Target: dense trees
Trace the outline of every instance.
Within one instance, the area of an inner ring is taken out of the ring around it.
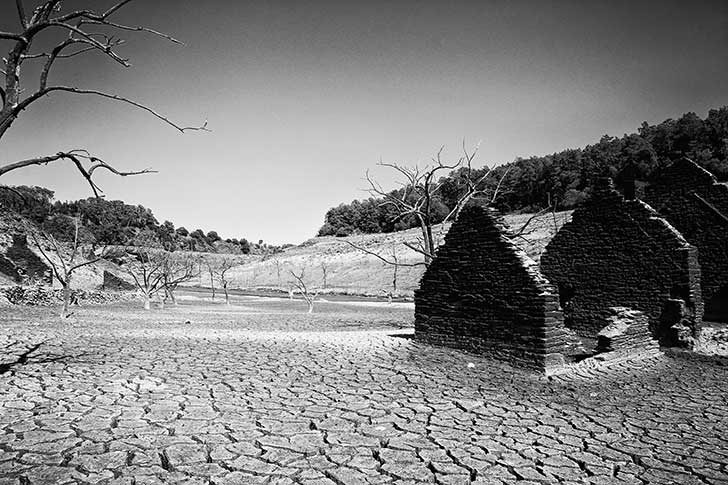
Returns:
[[[135,237],[144,231],[150,231],[155,234],[162,248],[168,251],[185,250],[200,252],[227,253],[225,252],[247,254],[252,250],[263,251],[263,248],[253,248],[245,238],[223,240],[216,231],[205,232],[199,228],[191,233],[183,227],[176,228],[172,222],[166,221],[160,224],[150,209],[140,205],[131,205],[119,200],[110,200],[95,197],[69,202],[54,202],[54,192],[45,188],[23,186],[9,187],[0,185],[0,207],[19,214],[32,221],[61,242],[72,242],[74,234],[73,218],[78,216],[83,223],[83,228],[97,244],[126,246],[132,244]]]
[[[552,206],[562,209],[569,209],[578,206],[589,196],[595,179],[605,176],[616,177],[618,185],[620,171],[629,163],[636,167],[639,180],[644,183],[655,170],[685,155],[712,172],[721,180],[728,181],[728,106],[710,111],[704,120],[690,112],[676,120],[670,119],[656,125],[642,124],[636,133],[628,134],[620,138],[605,136],[596,143],[580,149],[571,149],[545,156],[535,156],[496,167],[490,177],[483,181],[484,190],[492,192],[502,177],[500,194],[494,205],[504,211],[536,211]],[[318,234],[342,236],[357,233],[389,232],[415,227],[419,224],[414,218],[397,219],[397,212],[380,197],[340,205],[329,210]],[[433,210],[433,222],[438,223],[446,217],[467,190],[466,175],[471,179],[476,179],[488,169],[475,170],[468,174],[465,167],[450,173],[443,181],[432,205],[440,204],[439,210]],[[403,188],[388,193],[400,198]]]

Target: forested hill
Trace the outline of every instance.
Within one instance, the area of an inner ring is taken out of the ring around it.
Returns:
[[[638,170],[638,179],[644,181],[657,169],[686,155],[724,181],[728,180],[728,106],[710,111],[704,120],[691,111],[677,119],[669,119],[657,125],[642,124],[635,133],[627,134],[620,138],[605,135],[597,143],[578,149],[570,149],[544,156],[535,156],[498,166],[486,180],[486,187],[491,191],[507,170],[495,205],[504,212],[534,212],[554,204],[558,210],[572,209],[588,198],[593,183],[598,177],[609,176],[619,180],[618,174],[626,164],[632,162]],[[373,198],[340,205],[329,210],[325,217],[325,222],[319,231],[319,236],[334,235],[343,236],[359,233],[391,232],[415,227],[416,221],[412,219],[394,220],[396,214],[389,206],[380,206],[379,200]],[[454,206],[464,189],[461,171],[455,171],[448,176],[435,201],[435,222],[439,222]]]
[[[22,216],[34,223],[45,232],[62,241],[69,241],[73,239],[75,226],[72,218],[80,215],[82,236],[84,240],[99,244],[122,245],[134,245],[139,240],[152,243],[171,251],[182,250],[201,252],[232,253],[260,253],[269,254],[281,250],[276,246],[270,246],[260,241],[256,244],[248,242],[245,238],[230,238],[224,239],[215,231],[189,230],[184,227],[176,227],[170,220],[159,223],[151,210],[141,205],[131,205],[119,200],[108,200],[101,198],[90,198],[69,202],[54,201],[54,191],[41,187],[19,186],[12,187],[0,186],[0,208]]]

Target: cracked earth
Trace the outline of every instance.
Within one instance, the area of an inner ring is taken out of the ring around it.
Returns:
[[[49,309],[0,309],[0,439],[0,484],[54,484],[77,483],[132,484],[180,483],[217,485],[258,483],[343,484],[420,483],[462,484],[539,483],[652,483],[707,484],[728,483],[728,367],[724,359],[671,354],[589,368],[550,378],[529,374],[475,355],[421,345],[411,340],[412,308],[318,303],[314,315],[305,315],[303,303],[239,297],[231,308],[185,299],[179,307],[145,313],[122,305],[80,309],[74,320],[60,324]]]

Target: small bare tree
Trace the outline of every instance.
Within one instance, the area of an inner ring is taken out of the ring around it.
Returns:
[[[240,259],[236,257],[227,257],[218,258],[213,265],[213,272],[217,281],[223,290],[225,297],[225,301],[228,306],[230,303],[229,296],[230,270],[240,265],[241,263]]]
[[[328,269],[329,269],[328,265],[324,260],[320,261],[320,265],[322,272],[322,290],[325,290],[327,287],[327,281]]]
[[[91,254],[84,258],[82,249],[85,242],[82,238],[80,216],[75,216],[73,220],[74,226],[73,239],[68,246],[58,242],[55,237],[48,232],[41,232],[40,239],[32,228],[28,227],[26,231],[31,237],[36,247],[51,267],[54,277],[60,284],[62,288],[63,302],[61,317],[66,318],[71,316],[70,308],[73,290],[72,285],[74,272],[81,268],[96,263],[104,257],[105,247],[99,255]],[[46,242],[47,246],[56,258],[51,257],[41,240]]]
[[[209,276],[212,295],[211,294],[211,298],[214,302],[216,296],[215,275],[217,267],[217,260],[211,256],[204,259],[204,264],[206,271],[207,275]]]
[[[468,151],[463,142],[463,155],[452,163],[442,162],[442,147],[432,160],[433,164],[422,168],[417,166],[409,167],[394,163],[381,162],[377,165],[394,169],[403,179],[400,190],[388,192],[384,190],[380,184],[372,179],[367,170],[366,177],[369,184],[369,194],[381,200],[380,206],[388,205],[396,210],[396,220],[414,216],[420,226],[421,236],[416,244],[406,243],[403,244],[423,256],[423,263],[426,267],[433,260],[445,224],[457,218],[464,207],[474,198],[486,195],[485,181],[494,171],[490,168],[485,166],[485,173],[476,177],[472,167],[472,163],[478,151],[477,147],[472,153]],[[441,222],[440,234],[434,234],[434,205],[436,198],[444,182],[442,175],[458,169],[462,170],[461,176],[465,190],[459,197],[455,205]],[[489,201],[493,202],[497,197],[502,182],[508,172],[506,171],[501,177],[492,194],[488,194]],[[350,243],[354,247],[376,256],[390,264],[394,263],[371,252]]]
[[[165,274],[165,265],[167,262],[167,253],[161,249],[158,249],[151,245],[155,242],[151,238],[138,237],[135,246],[127,248],[126,253],[132,258],[124,264],[124,269],[132,278],[137,288],[142,294],[144,301],[144,310],[150,310],[152,297],[164,288]]]
[[[317,288],[315,292],[311,293],[311,290],[307,286],[304,280],[305,276],[305,268],[301,268],[299,275],[292,270],[289,270],[289,273],[293,276],[294,280],[293,284],[298,290],[301,295],[308,305],[308,313],[312,313],[313,311],[315,301],[318,296],[319,291]]]
[[[128,60],[118,53],[117,49],[125,41],[113,34],[120,32],[145,32],[168,40],[177,44],[182,43],[166,34],[141,26],[125,25],[114,21],[115,14],[132,0],[121,0],[102,12],[89,8],[63,12],[61,0],[45,0],[27,15],[23,0],[15,0],[19,30],[12,32],[0,31],[0,45],[10,43],[9,52],[1,61],[0,72],[4,77],[4,84],[0,86],[0,140],[23,111],[38,101],[56,93],[66,93],[85,96],[95,96],[126,104],[146,112],[181,132],[192,130],[206,130],[206,123],[199,127],[185,127],[177,124],[158,112],[142,103],[122,96],[98,90],[50,83],[50,75],[57,62],[90,53],[99,53],[114,62],[124,67],[130,67]],[[96,196],[101,192],[93,179],[95,172],[102,169],[120,176],[134,175],[153,172],[148,169],[137,171],[119,171],[111,165],[81,149],[77,149],[9,163],[0,164],[0,176],[23,167],[46,165],[61,160],[71,161],[91,187]],[[62,34],[53,47],[46,51],[32,51],[32,45],[41,43],[58,33]],[[36,88],[28,89],[26,80],[37,73]],[[32,68],[24,71],[26,64]]]
[[[162,268],[163,278],[163,286],[165,293],[165,300],[168,296],[174,306],[178,303],[174,294],[179,285],[199,277],[199,267],[197,259],[191,253],[178,253],[172,252],[166,254],[164,259]]]

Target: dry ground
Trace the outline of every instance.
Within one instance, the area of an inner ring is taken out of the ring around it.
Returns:
[[[301,301],[236,297],[231,308],[189,296],[176,308],[146,312],[121,306],[81,308],[73,322],[57,323],[51,309],[1,308],[0,334],[5,340],[0,373],[0,483],[29,484],[96,483],[134,484],[171,483],[229,484],[270,483],[339,484],[398,483],[728,483],[728,428],[727,365],[719,359],[661,356],[639,361],[625,362],[549,379],[531,375],[473,355],[421,345],[411,340],[412,307],[321,302],[310,316]]]

